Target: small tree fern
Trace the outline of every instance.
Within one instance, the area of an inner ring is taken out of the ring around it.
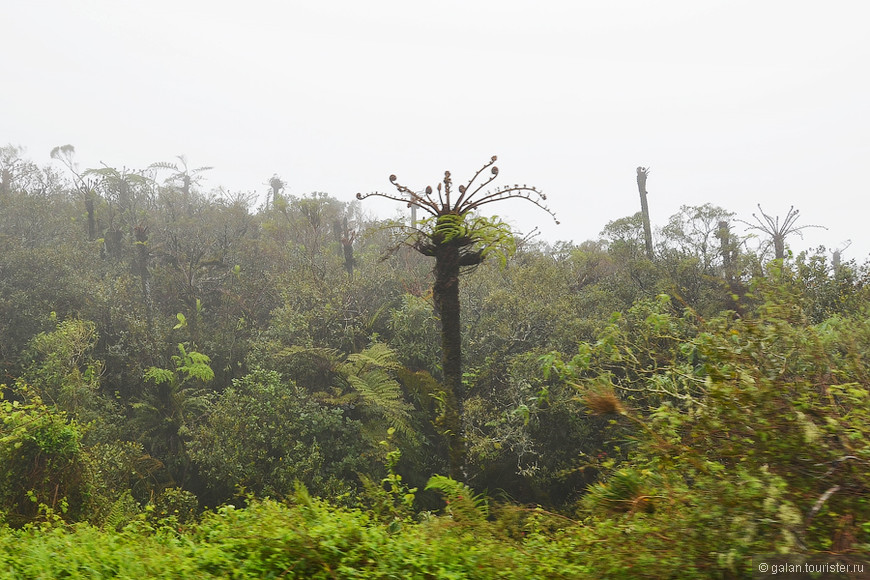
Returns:
[[[188,351],[183,344],[178,344],[179,355],[172,356],[174,369],[151,367],[143,374],[148,385],[142,398],[133,404],[134,423],[140,430],[142,438],[151,454],[165,460],[173,477],[181,484],[186,479],[189,462],[186,450],[186,434],[192,421],[205,410],[208,403],[208,393],[202,386],[214,378],[214,371],[209,367],[210,359],[207,355],[194,351]]]
[[[387,437],[387,428],[394,428],[407,442],[416,443],[418,437],[410,422],[410,416],[413,406],[406,401],[402,388],[396,378],[396,373],[402,368],[394,351],[386,344],[374,342],[361,352],[348,355],[342,361],[339,352],[332,349],[293,347],[281,352],[284,357],[303,357],[331,374],[331,386],[328,390],[315,393],[316,397],[324,403],[358,410],[362,416],[367,434],[374,446]]]
[[[465,484],[446,476],[436,475],[430,478],[425,489],[438,491],[444,495],[447,504],[446,511],[456,519],[484,521],[489,515],[489,501],[485,494],[475,494],[473,490]]]

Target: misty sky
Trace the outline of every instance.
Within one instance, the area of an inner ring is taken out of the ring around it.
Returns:
[[[853,240],[844,257],[863,261],[870,253],[868,165],[870,161],[870,3],[844,2],[520,2],[516,1],[362,2],[245,2],[81,0],[0,0],[0,144],[23,145],[32,160],[45,165],[54,146],[73,143],[82,168],[107,165],[137,169],[184,153],[192,166],[213,165],[204,186],[265,193],[267,180],[276,172],[287,182],[290,195],[321,191],[347,201],[357,192],[390,191],[390,173],[415,190],[437,182],[448,168],[459,183],[497,153],[503,183],[535,184],[544,191],[563,225],[555,226],[547,214],[524,202],[489,207],[525,231],[539,225],[546,240],[594,240],[607,222],[639,211],[635,167],[650,166],[649,197],[653,224],[660,226],[683,205],[717,204],[750,221],[757,202],[769,213],[784,216],[791,204],[802,211],[799,223],[829,226],[789,240],[794,251],[821,244],[833,249]],[[398,203],[369,204],[380,217],[394,217]]]

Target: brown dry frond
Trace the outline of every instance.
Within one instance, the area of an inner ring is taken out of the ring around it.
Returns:
[[[591,388],[583,395],[582,399],[589,412],[595,415],[609,415],[616,414],[620,415],[625,414],[625,409],[620,400],[612,388],[603,386],[601,387]]]

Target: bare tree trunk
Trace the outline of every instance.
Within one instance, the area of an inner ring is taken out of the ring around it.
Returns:
[[[651,226],[647,198],[646,182],[649,171],[649,168],[637,167],[637,181],[641,202],[641,206],[644,230],[646,255],[649,260],[654,260],[651,230]]]
[[[726,280],[730,280],[733,276],[732,267],[732,252],[730,232],[730,228],[728,222],[723,220],[718,222],[718,227],[717,236],[720,241],[720,253],[723,263],[723,270]]]
[[[121,244],[123,237],[123,232],[112,225],[106,231],[104,235],[104,244],[106,256],[116,259],[120,257],[122,249]]]
[[[4,168],[0,174],[0,195],[7,196],[11,191],[11,187],[12,175],[10,169]]]
[[[93,197],[88,192],[88,197],[85,201],[85,205],[87,214],[88,232],[88,237],[89,241],[94,241],[96,238],[96,226],[94,214],[95,210]]]
[[[784,236],[775,234],[773,237],[774,248],[775,252],[775,259],[780,260],[784,260],[785,255],[784,253],[785,243]]]
[[[345,269],[349,277],[353,278],[354,259],[353,248],[353,241],[343,241],[342,244],[345,263]]]
[[[136,241],[136,268],[140,277],[141,286],[146,313],[146,324],[149,331],[151,330],[153,322],[153,305],[150,280],[149,261],[150,263],[150,250],[148,246],[148,226],[136,226],[134,230]]]
[[[353,271],[355,262],[354,257],[353,245],[355,238],[355,232],[351,232],[348,226],[348,222],[347,217],[344,217],[341,227],[340,243],[342,245],[346,271],[349,277],[353,279]]]
[[[742,296],[746,293],[735,271],[737,256],[737,248],[731,237],[730,225],[727,221],[723,220],[718,223],[719,228],[716,234],[720,241],[720,252],[723,263],[723,276],[726,282],[729,294],[727,301],[729,308],[743,317],[745,309],[741,303]]]

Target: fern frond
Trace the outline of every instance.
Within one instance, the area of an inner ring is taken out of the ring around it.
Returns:
[[[117,170],[113,168],[105,167],[107,168],[90,168],[84,171],[82,174],[84,176],[96,175],[102,177],[109,177],[120,178],[121,174]]]
[[[177,164],[166,162],[156,162],[149,165],[149,169],[163,169],[172,170],[178,172],[179,170]]]
[[[325,403],[329,405],[342,406],[357,403],[360,397],[360,396],[357,392],[343,393],[337,390],[332,393],[321,391],[313,393],[312,396],[315,400]]]
[[[466,235],[467,229],[465,222],[466,214],[445,214],[438,216],[434,229],[435,236],[439,238],[442,243],[447,243],[452,240]]]
[[[473,496],[473,490],[463,483],[446,476],[439,475],[435,475],[429,478],[425,490],[435,490],[440,492],[445,495],[448,499],[455,500],[461,497],[466,498]]]
[[[350,375],[346,377],[348,383],[355,392],[359,394],[369,413],[383,416],[391,426],[401,433],[407,435],[412,434],[413,430],[409,424],[410,412],[413,408],[409,403],[405,402],[400,384],[382,370],[374,370],[366,373],[362,376]]]
[[[463,511],[465,516],[472,515],[484,520],[489,514],[488,498],[483,494],[474,494],[473,490],[465,484],[446,476],[434,475],[428,481],[425,489],[440,491],[447,499],[449,505],[454,505],[451,509],[455,514],[457,509]]]
[[[139,505],[132,496],[130,491],[126,490],[113,504],[103,523],[103,529],[118,530],[134,519],[139,512]]]
[[[361,352],[348,355],[347,362],[358,363],[364,368],[367,365],[390,370],[398,370],[401,366],[397,360],[397,356],[394,350],[384,343],[375,342]]]
[[[144,379],[155,384],[159,384],[168,383],[172,381],[174,377],[173,371],[166,369],[162,369],[155,367],[151,367],[144,372]]]
[[[192,357],[182,365],[177,368],[178,371],[186,374],[188,378],[196,378],[204,382],[209,382],[214,379],[214,372],[207,363],[210,362],[210,358],[205,355],[201,355],[206,360],[196,360]],[[191,353],[194,354],[202,354],[200,353]]]

